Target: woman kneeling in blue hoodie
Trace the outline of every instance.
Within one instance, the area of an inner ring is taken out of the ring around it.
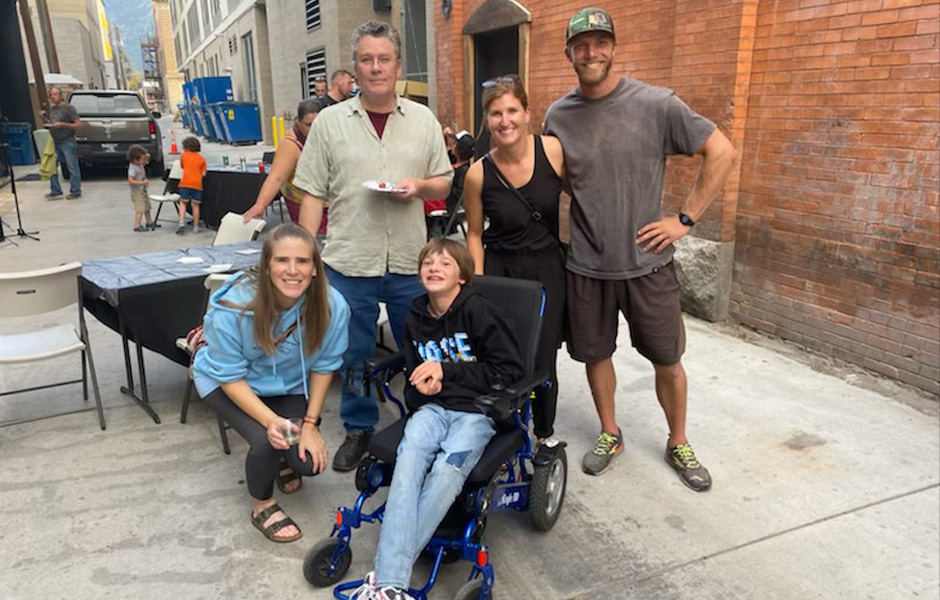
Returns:
[[[251,445],[246,460],[246,478],[252,504],[251,521],[270,541],[286,543],[303,536],[296,524],[283,512],[272,496],[275,479],[281,491],[287,495],[301,489],[301,475],[312,476],[326,468],[328,451],[319,430],[320,417],[333,372],[340,367],[347,344],[348,306],[343,297],[328,284],[314,238],[299,225],[284,224],[275,228],[265,242],[258,267],[231,276],[212,297],[204,322],[204,334],[207,345],[197,352],[194,362],[194,380],[198,393]],[[299,442],[289,446],[284,434],[299,435]],[[300,428],[287,420],[303,418]]]

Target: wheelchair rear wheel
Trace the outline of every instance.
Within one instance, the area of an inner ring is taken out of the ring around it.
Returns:
[[[332,564],[334,551],[339,543],[338,538],[328,538],[321,541],[311,548],[306,555],[303,564],[303,571],[305,579],[314,586],[323,587],[333,585],[342,579],[349,569],[352,558],[351,548],[347,545],[343,553],[339,556],[335,565]]]
[[[566,450],[562,447],[557,450],[549,464],[535,466],[531,487],[529,509],[530,520],[535,528],[542,531],[548,531],[553,527],[559,516],[562,506],[566,489],[567,469]]]
[[[477,577],[462,586],[455,596],[455,600],[481,600],[480,594],[483,587],[483,577]],[[488,598],[487,600],[492,600],[492,593]]]

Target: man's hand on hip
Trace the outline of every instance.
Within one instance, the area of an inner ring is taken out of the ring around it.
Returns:
[[[683,225],[679,220],[678,216],[670,216],[655,222],[647,224],[638,231],[637,244],[641,246],[644,252],[649,252],[660,253],[670,245],[687,234],[691,229],[691,227]]]

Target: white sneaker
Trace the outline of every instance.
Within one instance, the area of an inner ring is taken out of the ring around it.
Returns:
[[[375,592],[373,598],[376,600],[415,600],[414,597],[409,594],[405,591],[390,587],[383,587]]]
[[[193,228],[193,233],[196,234],[200,233],[201,229],[199,226],[194,225]]]
[[[355,589],[349,596],[349,600],[372,600],[376,598],[375,577],[374,572],[369,572],[365,577],[361,586]]]

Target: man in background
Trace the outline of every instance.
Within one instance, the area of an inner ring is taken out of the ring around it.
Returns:
[[[330,88],[319,100],[322,109],[339,103],[351,97],[353,89],[354,81],[353,75],[348,71],[344,69],[338,69],[332,73]]]
[[[76,131],[81,128],[82,124],[76,109],[65,101],[62,91],[57,87],[51,87],[48,92],[50,108],[45,126],[49,131],[54,142],[58,163],[62,165],[63,171],[68,170],[70,189],[67,199],[72,200],[81,198],[81,176],[77,152]],[[44,197],[50,200],[59,199],[64,195],[60,183],[57,169],[55,174],[50,179],[50,193]]]

